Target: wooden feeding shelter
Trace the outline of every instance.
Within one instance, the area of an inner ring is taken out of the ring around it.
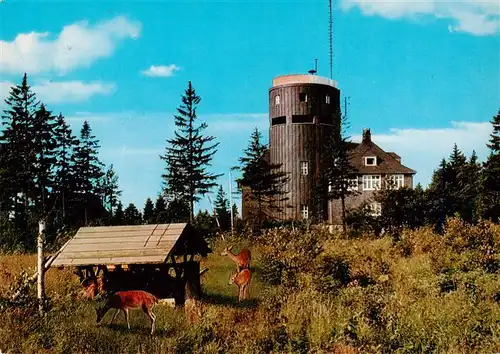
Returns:
[[[168,298],[175,298],[176,305],[184,304],[187,289],[191,290],[189,296],[199,296],[201,291],[200,282],[200,265],[198,256],[205,257],[211,251],[206,242],[190,224],[182,223],[169,224],[138,225],[93,227],[82,227],[70,241],[62,247],[51,267],[76,267],[76,272],[84,286],[93,282],[97,293],[99,273],[102,273],[102,287],[105,292],[112,292],[123,290],[146,290],[161,299]]]

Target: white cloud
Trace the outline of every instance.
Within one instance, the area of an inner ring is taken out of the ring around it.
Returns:
[[[208,123],[209,129],[213,132],[248,132],[248,136],[257,127],[261,133],[265,133],[269,126],[269,117],[268,113],[261,113],[247,114],[235,113],[233,114],[212,114],[199,116],[202,120]]]
[[[31,88],[41,102],[48,104],[61,103],[70,103],[86,101],[91,97],[99,94],[104,95],[108,95],[114,92],[116,86],[112,83],[106,83],[97,81],[93,82],[71,81],[62,81],[58,82],[52,81],[40,81],[33,85]],[[0,97],[2,100],[6,98],[10,91],[10,86],[14,85],[12,82],[0,81]]]
[[[80,81],[65,81],[59,82],[45,81],[33,86],[32,89],[40,100],[45,103],[69,103],[85,101],[95,95],[108,95],[114,92],[116,86],[112,83],[107,83],[96,81],[87,83]]]
[[[146,70],[141,71],[142,74],[146,76],[153,77],[169,77],[173,76],[176,71],[181,70],[179,69],[181,68],[174,64],[170,64],[172,65],[152,65]]]
[[[358,7],[364,15],[377,15],[391,19],[402,18],[416,19],[427,16],[433,16],[439,19],[445,19],[452,22],[448,27],[450,32],[466,32],[475,35],[494,35],[500,31],[500,2],[497,0],[460,0],[456,1],[442,0],[417,0],[413,1],[405,0],[342,0],[341,6],[344,11],[349,10],[354,7]]]
[[[26,72],[32,74],[36,74],[44,72],[55,72],[63,74],[80,67],[87,67],[99,58],[109,57],[114,51],[119,43],[125,39],[130,38],[135,39],[140,35],[141,25],[138,21],[132,21],[123,16],[119,16],[114,18],[91,25],[86,21],[81,21],[64,27],[60,33],[55,37],[48,32],[34,32],[18,34],[13,41],[0,41],[0,71],[18,74]]]
[[[457,122],[451,121],[451,127],[446,128],[426,129],[391,129],[389,134],[376,134],[372,131],[372,140],[384,150],[394,152],[401,156],[402,162],[405,166],[409,167],[417,171],[415,178],[415,183],[420,182],[424,186],[430,183],[433,172],[438,166],[442,158],[448,158],[453,148],[454,142],[468,157],[475,150],[480,159],[484,160],[487,156],[488,152],[486,145],[493,126],[488,122]],[[357,135],[353,135],[351,140],[360,142],[361,136]]]
[[[85,121],[96,123],[96,122],[100,123],[109,121],[115,118],[115,114],[97,114],[89,112],[77,112],[73,114],[65,117],[66,121],[72,123],[76,125],[80,125]]]

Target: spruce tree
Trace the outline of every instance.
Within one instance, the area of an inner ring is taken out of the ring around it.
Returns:
[[[115,209],[113,218],[112,218],[114,226],[115,225],[124,225],[125,223],[125,217],[123,207],[123,205],[121,201],[118,201],[118,203],[116,209]]]
[[[151,199],[151,198],[148,197],[145,203],[144,209],[143,212],[143,219],[145,224],[149,224],[154,223],[154,205]]]
[[[449,188],[447,188],[447,184],[450,179],[449,174],[449,165],[445,158],[443,158],[440,164],[433,174],[431,183],[426,191],[426,197],[428,208],[427,215],[427,219],[429,223],[433,224],[436,231],[441,232],[443,228],[446,217],[453,215],[454,212],[452,207],[451,198],[449,194]]]
[[[334,134],[330,135],[326,140],[322,155],[322,162],[325,166],[323,175],[321,179],[323,182],[319,187],[319,193],[325,193],[324,186],[328,186],[328,199],[332,200],[336,200],[340,199],[341,205],[341,219],[344,234],[347,230],[346,215],[346,199],[350,196],[358,193],[356,189],[358,183],[357,179],[358,175],[358,171],[353,165],[349,156],[349,148],[350,144],[349,137],[346,136],[346,131],[348,127],[347,115],[343,115],[341,122],[341,131],[339,135]]]
[[[36,162],[34,168],[34,176],[35,194],[33,198],[38,213],[43,214],[47,208],[48,196],[49,191],[53,191],[56,187],[55,183],[55,171],[57,147],[56,132],[56,119],[48,109],[42,104],[36,112],[34,117],[33,130],[33,150]]]
[[[154,221],[157,223],[163,223],[167,222],[167,213],[166,215],[167,210],[165,198],[160,194],[159,194],[155,202],[154,211]]]
[[[118,197],[121,196],[122,192],[119,188],[118,177],[115,172],[112,163],[104,175],[102,180],[101,187],[101,192],[103,197],[103,201],[106,208],[108,210],[111,217],[113,216],[113,211],[116,206],[118,201]]]
[[[57,195],[57,203],[60,207],[61,218],[66,221],[67,210],[72,199],[72,191],[74,190],[75,184],[72,178],[72,154],[75,148],[78,144],[78,139],[74,136],[70,127],[66,122],[63,115],[59,114],[56,121],[55,136],[57,148],[56,152],[55,171],[56,175],[54,191]]]
[[[245,155],[239,159],[242,166],[242,176],[239,181],[241,186],[249,189],[248,200],[253,205],[249,206],[249,215],[253,221],[255,227],[260,227],[265,220],[270,219],[274,219],[276,214],[282,211],[283,202],[287,200],[286,193],[283,189],[288,180],[287,173],[281,170],[282,164],[271,164],[268,160],[265,155],[267,149],[265,145],[261,143],[262,135],[256,127],[251,136],[248,148],[244,150]]]
[[[165,213],[165,221],[169,223],[184,223],[190,221],[190,207],[186,200],[178,199],[169,200],[167,205],[167,209]]]
[[[99,141],[93,135],[89,124],[86,120],[82,127],[78,144],[75,148],[72,156],[73,160],[73,179],[75,183],[75,193],[79,201],[83,207],[85,225],[89,219],[99,215],[101,211],[102,205],[97,204],[101,202],[99,196],[101,192],[99,189],[99,182],[103,175],[102,169],[103,165],[98,158]]]
[[[142,218],[141,214],[138,210],[134,203],[129,203],[128,207],[124,210],[124,216],[125,224],[128,225],[138,225],[142,224]]]
[[[225,231],[229,229],[231,221],[231,216],[229,207],[229,202],[223,189],[222,185],[220,185],[218,191],[217,195],[214,202],[214,210],[218,218],[222,231]]]
[[[6,190],[4,193],[10,201],[9,206],[9,211],[13,211],[15,220],[18,227],[24,227],[28,216],[30,201],[30,196],[36,195],[34,183],[34,168],[36,165],[36,157],[33,148],[33,124],[38,104],[36,97],[28,83],[27,75],[25,73],[21,85],[11,86],[9,95],[5,100],[7,108],[3,111],[2,120],[3,129],[0,134],[0,145],[2,145],[4,167],[3,176],[3,180]]]
[[[490,150],[490,154],[484,164],[481,176],[480,191],[480,213],[483,217],[498,223],[500,222],[500,109],[497,114],[491,121],[493,128],[489,141],[487,145]]]
[[[461,169],[458,174],[459,196],[460,203],[458,213],[459,211],[461,217],[466,221],[470,223],[474,223],[477,221],[478,199],[478,195],[480,192],[480,183],[479,183],[481,175],[481,165],[478,161],[478,157],[475,151],[473,151],[470,158],[467,162]]]
[[[168,139],[165,154],[161,157],[166,163],[166,172],[162,175],[165,186],[165,192],[180,203],[186,202],[189,206],[190,211],[189,218],[192,223],[194,219],[194,203],[199,201],[201,196],[205,195],[212,188],[216,185],[215,181],[220,175],[211,174],[207,170],[216,151],[219,143],[213,143],[216,137],[203,135],[204,130],[208,127],[206,123],[196,124],[197,117],[196,110],[201,99],[196,93],[190,80],[182,98],[182,103],[177,110],[178,114],[174,116],[176,129],[174,138]]]

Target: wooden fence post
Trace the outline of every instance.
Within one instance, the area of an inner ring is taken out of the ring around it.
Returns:
[[[37,248],[38,252],[37,265],[38,270],[37,283],[37,296],[39,303],[39,308],[40,314],[43,314],[44,308],[44,300],[45,290],[44,277],[45,271],[44,267],[43,246],[44,242],[45,222],[44,220],[39,220],[39,231],[37,239]]]

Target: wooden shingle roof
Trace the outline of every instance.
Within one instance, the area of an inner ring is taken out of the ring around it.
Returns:
[[[59,254],[51,266],[69,266],[102,265],[162,263],[176,250],[183,252],[198,253],[204,256],[210,251],[206,243],[189,224],[179,223],[175,224],[163,224],[95,227],[81,227],[74,237],[61,249]]]

